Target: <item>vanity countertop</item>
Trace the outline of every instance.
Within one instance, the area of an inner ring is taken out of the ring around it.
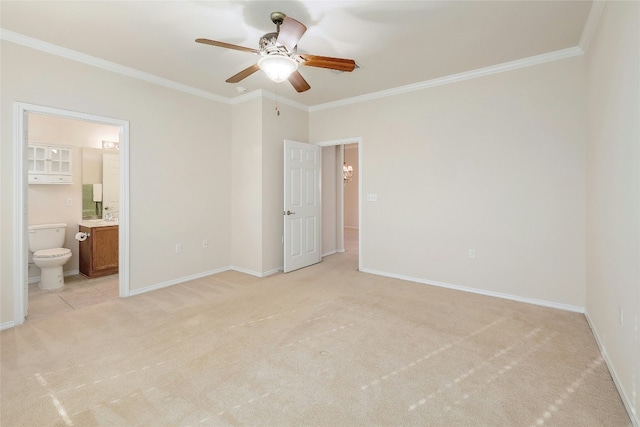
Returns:
[[[116,221],[94,220],[84,220],[80,222],[79,221],[79,226],[83,226],[89,228],[103,227],[118,226],[120,222]]]

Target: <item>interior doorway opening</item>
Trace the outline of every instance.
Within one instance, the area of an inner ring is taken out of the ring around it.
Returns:
[[[322,230],[323,256],[345,252],[346,247],[357,248],[358,260],[358,270],[362,269],[363,262],[362,245],[363,232],[362,221],[362,178],[363,174],[362,155],[362,138],[355,137],[338,140],[326,141],[316,144],[323,147],[322,206]],[[346,175],[349,166],[351,166],[351,176]],[[345,245],[347,241],[351,245]]]
[[[118,242],[119,249],[118,297],[125,297],[129,295],[129,173],[129,122],[122,120],[37,105],[22,103],[15,103],[16,125],[14,159],[15,170],[14,215],[14,225],[16,232],[14,243],[17,267],[14,271],[14,327],[24,323],[28,310],[29,275],[28,271],[29,249],[27,232],[29,223],[28,197],[28,170],[27,153],[29,142],[29,116],[33,114],[54,117],[117,127],[119,136],[120,151],[120,204]],[[73,228],[74,224],[69,224],[70,228],[66,232],[74,235]],[[68,198],[64,201],[69,204]]]

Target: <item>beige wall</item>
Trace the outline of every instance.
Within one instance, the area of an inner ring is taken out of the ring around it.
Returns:
[[[274,109],[275,102],[267,97],[257,97],[241,103],[233,105],[232,192],[232,264],[235,269],[259,276],[268,275],[283,267],[283,247],[282,243],[283,227],[284,183],[283,179],[284,155],[284,139],[306,142],[308,132],[307,113],[299,109],[283,104],[279,104],[280,116]]]
[[[577,308],[584,306],[584,202],[584,58],[573,58],[397,96],[326,110],[313,111],[310,115],[310,141],[332,140],[355,134],[363,137],[363,199],[368,194],[377,194],[377,202],[363,202],[360,262],[365,270],[565,305]],[[476,249],[476,259],[468,259],[468,249]],[[400,170],[410,171],[411,179],[401,174]]]
[[[56,185],[28,185],[28,224],[67,223],[64,247],[71,249],[73,256],[63,267],[65,272],[77,272],[79,267],[78,241],[73,238],[78,229],[77,224],[82,220],[82,178],[83,174],[82,151],[84,147],[101,148],[102,140],[118,141],[120,128],[117,127],[38,114],[30,114],[28,121],[28,135],[29,143],[47,144],[71,147],[73,165],[72,184]],[[40,277],[40,268],[34,264],[30,264],[28,273],[29,277]],[[72,205],[66,206],[67,199],[71,199]],[[29,253],[29,263],[33,254]]]
[[[267,274],[272,273],[283,267],[284,259],[284,248],[282,242],[284,227],[283,213],[284,201],[284,139],[302,142],[308,142],[308,113],[299,109],[279,102],[280,115],[275,114],[275,101],[269,98],[262,98],[262,121],[263,125],[262,134],[263,147],[262,168],[262,227],[263,231],[262,250],[262,263],[261,274]]]
[[[1,86],[1,191],[1,257],[0,280],[1,306],[0,323],[13,322],[13,273],[15,268],[14,243],[20,232],[13,229],[14,213],[14,102],[18,101],[126,120],[130,123],[130,286],[133,291],[165,282],[230,266],[230,218],[231,188],[229,184],[231,149],[231,108],[227,105],[162,87],[2,41]],[[175,254],[175,243],[182,243],[183,254]],[[203,239],[209,240],[209,248],[203,249],[201,243]]]
[[[586,311],[593,329],[608,360],[610,368],[638,422],[640,411],[640,336],[638,331],[640,318],[640,52],[638,45],[640,38],[640,2],[607,2],[596,33],[587,52],[588,115],[587,120],[587,252]],[[622,325],[620,321],[620,309],[623,315]]]
[[[638,327],[640,308],[640,158],[639,53],[640,3],[611,1],[606,4],[599,28],[586,55],[382,99],[308,113],[281,104],[281,117],[274,114],[272,100],[260,97],[232,106],[162,87],[2,41],[0,180],[0,324],[13,322],[14,243],[21,231],[14,229],[14,102],[19,101],[130,121],[130,284],[133,291],[233,265],[260,275],[282,266],[282,139],[328,141],[357,135],[363,137],[363,196],[377,194],[378,202],[363,202],[362,266],[369,271],[577,308],[584,307],[627,403],[637,412],[640,353]],[[40,221],[39,208],[29,212],[29,221]],[[69,196],[57,193],[49,202],[58,203]],[[175,243],[182,243],[183,254],[175,254]],[[476,259],[468,258],[469,249],[476,249]],[[202,248],[202,239],[209,241],[209,249]],[[397,171],[411,171],[409,179]]]
[[[253,274],[259,274],[261,269],[262,227],[262,193],[261,189],[262,169],[262,101],[258,97],[232,106],[232,153],[231,162],[233,166],[231,173],[232,196],[231,217],[232,224],[231,259],[234,268]]]

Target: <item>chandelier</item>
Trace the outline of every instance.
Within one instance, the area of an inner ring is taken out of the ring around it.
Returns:
[[[343,178],[345,183],[351,181],[351,179],[353,175],[353,166],[345,162],[343,164]]]

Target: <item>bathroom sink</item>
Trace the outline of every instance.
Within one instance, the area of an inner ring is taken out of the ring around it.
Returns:
[[[117,226],[119,223],[117,219],[108,221],[103,219],[95,219],[91,220],[82,220],[79,224],[79,225],[87,227],[94,227],[113,226]]]

